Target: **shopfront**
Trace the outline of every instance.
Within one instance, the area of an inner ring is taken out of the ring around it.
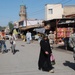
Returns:
[[[54,32],[55,38],[55,42],[56,44],[63,43],[64,42],[64,38],[65,38],[69,39],[70,35],[72,32],[73,28],[75,28],[75,18],[65,18],[61,19],[55,19],[46,21],[46,25],[47,24],[49,23],[51,28],[49,29]]]

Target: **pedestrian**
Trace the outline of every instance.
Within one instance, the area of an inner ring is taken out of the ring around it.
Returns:
[[[53,48],[55,37],[54,33],[51,31],[50,30],[50,34],[48,36],[51,48],[52,50]]]
[[[13,35],[15,39],[16,41],[18,37],[18,33],[16,29],[13,30]]]
[[[0,34],[0,52],[2,52],[2,38]]]
[[[27,31],[26,36],[27,43],[30,44],[30,43],[32,39],[31,32]]]
[[[73,53],[74,63],[75,61],[75,29],[74,27],[73,32],[69,38],[69,44],[72,49],[73,47]]]
[[[1,38],[2,48],[2,53],[7,52],[7,48],[6,43],[5,31],[3,29],[1,32],[1,35],[0,35],[2,39]]]
[[[68,43],[69,37],[65,36],[62,40],[63,40],[65,49],[67,50],[68,48]]]
[[[0,50],[2,53],[7,52],[6,40],[5,36],[1,36],[0,34]]]
[[[40,53],[38,63],[38,69],[41,70],[42,68],[43,71],[47,71],[53,73],[54,73],[54,71],[50,60],[50,56],[52,52],[49,42],[49,41],[48,37],[44,35],[42,40],[40,42]]]
[[[16,40],[14,36],[13,37],[13,33],[10,33],[10,38],[9,39],[11,46],[12,53],[15,54],[15,53],[16,41],[14,40]]]
[[[2,40],[3,44],[3,50],[4,48],[3,52],[7,52],[6,40],[6,38],[4,36]]]

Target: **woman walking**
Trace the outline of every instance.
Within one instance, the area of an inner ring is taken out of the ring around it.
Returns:
[[[38,69],[41,70],[42,68],[43,71],[47,71],[53,73],[54,73],[53,67],[52,67],[50,59],[51,52],[52,54],[51,47],[50,46],[48,37],[44,35],[42,40],[40,42],[40,49],[41,47],[40,52],[38,64]]]

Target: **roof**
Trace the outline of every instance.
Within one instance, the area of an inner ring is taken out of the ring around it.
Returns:
[[[65,5],[67,6],[63,6],[66,7],[75,7],[75,5]]]
[[[54,19],[45,21],[45,23],[49,23],[58,21],[59,22],[71,21],[75,21],[75,18],[61,18],[57,19]]]
[[[75,18],[61,18],[57,19],[54,19],[45,21],[46,25],[49,24],[50,24],[51,30],[55,30],[57,26],[58,27],[75,27]]]
[[[26,20],[28,21],[22,20],[24,21],[19,21],[19,26],[23,26],[21,27],[25,26],[29,26],[33,25],[42,24],[42,20]]]
[[[40,27],[40,25],[31,25],[31,26],[19,27],[20,30],[27,30],[28,29]]]
[[[75,14],[68,14],[70,15],[66,15],[65,17],[75,17]]]

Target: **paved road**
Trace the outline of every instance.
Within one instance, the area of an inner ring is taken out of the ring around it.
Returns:
[[[54,65],[55,69],[54,67],[55,73],[52,74],[52,73],[40,71],[38,70],[37,61],[38,63],[39,51],[40,47],[38,42],[34,42],[30,44],[26,44],[26,43],[21,41],[17,41],[16,52],[14,55],[10,52],[12,51],[8,51],[8,53],[3,53],[5,54],[0,53],[0,75],[75,75],[75,64],[73,62],[73,57],[71,52],[66,52],[59,50],[53,49],[53,53],[55,57],[56,61],[56,65]],[[8,50],[10,47],[9,41],[6,41],[7,45]]]

